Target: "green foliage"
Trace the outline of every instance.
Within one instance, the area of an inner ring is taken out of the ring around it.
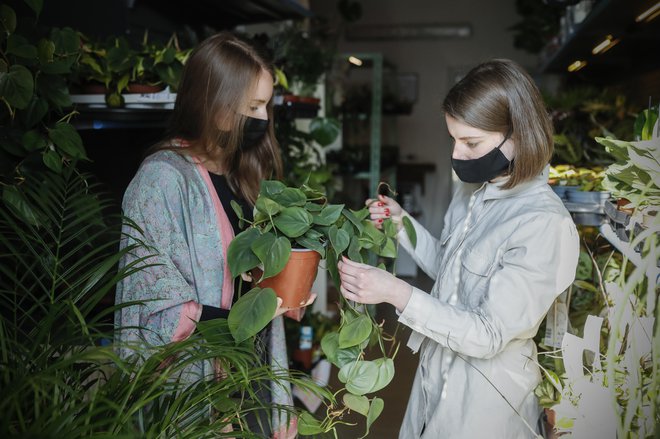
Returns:
[[[111,107],[123,106],[122,93],[126,92],[131,84],[139,84],[155,86],[169,86],[172,90],[176,91],[183,67],[192,49],[183,50],[179,47],[178,40],[175,33],[165,45],[148,41],[148,32],[145,31],[144,38],[139,46],[132,45],[126,37],[110,37],[103,41],[93,41],[84,35],[79,34],[83,43],[81,51],[80,63],[71,76],[71,81],[79,87],[92,84],[103,85],[106,90],[106,103]]]
[[[262,279],[275,275],[283,269],[289,258],[290,248],[299,246],[318,251],[326,258],[326,266],[335,282],[339,286],[337,263],[340,256],[346,253],[355,261],[367,261],[369,253],[386,258],[395,258],[397,253],[395,238],[397,227],[388,219],[381,230],[377,229],[369,218],[368,207],[354,212],[341,205],[330,204],[323,193],[305,185],[292,189],[277,181],[263,181],[255,207],[254,220],[247,229],[237,235],[228,248],[228,264],[234,277],[260,266],[263,273]],[[340,296],[341,323],[339,329],[328,328],[320,341],[322,350],[329,361],[340,368],[340,379],[345,385],[349,402],[345,409],[350,409],[350,404],[358,406],[359,412],[368,417],[368,427],[382,410],[382,401],[369,404],[368,400],[351,398],[348,394],[358,397],[381,389],[390,382],[394,374],[394,364],[385,349],[385,337],[380,326],[366,310],[357,309]],[[256,334],[264,325],[261,313],[273,314],[275,297],[271,290],[256,288],[245,296],[241,297],[230,312],[230,326],[241,332],[235,336],[238,343]],[[305,418],[301,434],[313,434],[330,431],[337,422],[341,411],[329,410],[323,422]],[[380,346],[383,357],[372,361],[364,361],[364,351],[371,342]],[[409,235],[413,243],[417,240],[414,234]],[[290,246],[276,244],[287,242]]]
[[[14,10],[6,5],[1,5],[0,12],[4,36],[0,39],[0,159],[0,173],[3,185],[3,200],[16,198],[12,185],[46,169],[59,173],[74,159],[83,159],[85,155],[79,135],[68,122],[72,114],[65,114],[65,109],[71,105],[66,78],[75,67],[79,57],[80,41],[77,34],[71,29],[53,29],[45,36],[38,31],[34,20],[17,20]],[[41,2],[36,1],[27,3],[37,14],[41,9]]]
[[[554,155],[552,161],[554,165],[562,163],[578,166],[589,167],[596,165],[606,166],[612,163],[614,159],[605,149],[593,139],[598,136],[610,136],[618,138],[628,138],[632,137],[633,121],[637,110],[626,101],[625,96],[592,87],[575,87],[563,90],[554,95],[544,95],[546,104],[549,108],[555,130],[554,143]]]
[[[508,29],[514,31],[514,47],[521,49],[534,54],[538,54],[545,46],[559,31],[559,20],[561,13],[560,9],[535,0],[516,0],[516,11],[523,19]]]
[[[125,218],[103,215],[109,203],[95,195],[97,188],[73,167],[65,167],[60,174],[44,171],[34,184],[30,179],[12,190],[21,203],[0,203],[0,354],[1,362],[0,385],[1,401],[0,436],[5,437],[184,437],[191,438],[224,436],[218,432],[230,423],[240,427],[245,414],[256,409],[272,410],[254,394],[260,386],[268,386],[271,381],[294,383],[332,402],[332,395],[315,385],[306,376],[276,372],[261,363],[251,340],[237,344],[231,334],[232,321],[218,320],[199,323],[197,331],[186,341],[162,346],[106,345],[113,337],[112,317],[115,311],[137,303],[109,306],[103,300],[111,296],[118,281],[149,264],[149,257],[116,268],[120,258],[142,246],[141,232]],[[192,365],[217,359],[227,375],[223,380],[200,380],[192,384],[180,378]],[[134,243],[118,251],[120,235],[117,225],[124,223],[135,239]],[[135,354],[127,358],[116,355],[119,348],[132,350]],[[255,437],[247,432],[237,432],[230,437]],[[293,408],[281,408],[294,416]]]

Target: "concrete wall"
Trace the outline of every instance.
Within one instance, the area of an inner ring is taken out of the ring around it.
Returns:
[[[514,0],[405,0],[361,0],[363,15],[358,24],[469,23],[472,27],[472,35],[469,39],[366,42],[339,40],[339,52],[382,52],[386,58],[397,66],[399,72],[416,72],[419,76],[418,100],[411,115],[396,117],[397,134],[400,144],[400,158],[412,155],[415,162],[431,162],[436,164],[436,172],[427,177],[425,193],[420,201],[423,212],[421,221],[437,236],[442,228],[444,214],[450,198],[451,182],[451,147],[441,111],[441,101],[453,83],[452,72],[464,71],[484,60],[496,57],[503,57],[515,60],[533,72],[536,65],[536,57],[513,48],[512,33],[506,29],[519,20],[514,8]],[[311,8],[316,14],[330,18],[337,17],[335,0],[311,0]]]

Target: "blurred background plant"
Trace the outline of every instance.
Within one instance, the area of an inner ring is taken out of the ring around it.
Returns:
[[[550,111],[555,130],[555,152],[551,164],[567,164],[586,167],[594,165],[604,166],[613,162],[615,158],[593,139],[598,136],[612,136],[618,139],[632,138],[633,121],[639,110],[627,102],[625,96],[605,90],[600,90],[590,86],[572,87],[553,95],[544,95],[546,104]]]

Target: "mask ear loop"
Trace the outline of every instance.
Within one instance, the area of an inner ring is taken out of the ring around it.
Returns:
[[[507,140],[509,140],[511,135],[513,131],[513,127],[510,126],[502,142],[498,145],[496,149],[499,149],[501,152],[501,148]],[[509,161],[508,169],[507,170],[507,174],[510,175],[512,171],[512,167],[514,160],[515,159],[513,159]]]

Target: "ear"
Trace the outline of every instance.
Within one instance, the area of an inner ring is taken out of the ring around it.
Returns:
[[[516,154],[516,147],[514,142],[510,137],[502,146],[500,149],[501,151],[509,161],[511,161],[515,158]]]

